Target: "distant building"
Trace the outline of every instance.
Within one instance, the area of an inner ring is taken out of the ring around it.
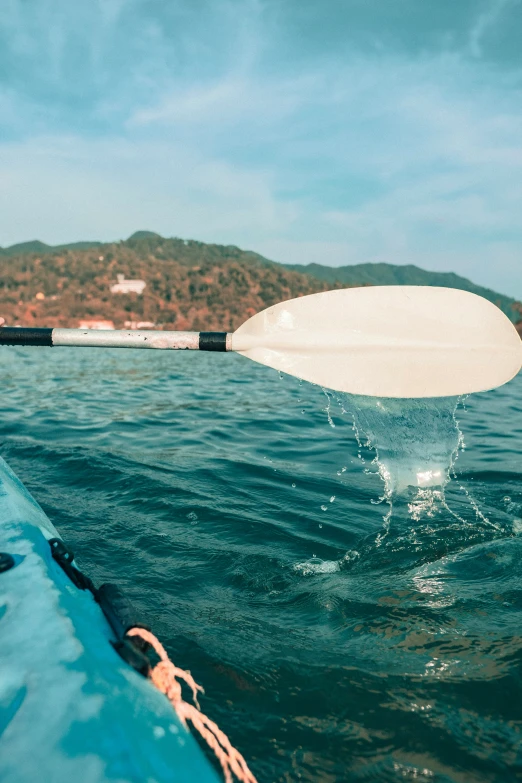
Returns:
[[[111,293],[120,294],[137,293],[135,294],[141,295],[146,287],[146,283],[144,280],[136,279],[125,279],[123,274],[117,274],[117,280],[118,282],[110,287]]]
[[[125,321],[124,325],[126,329],[134,330],[149,329],[153,329],[157,326],[154,322],[144,321]]]
[[[113,321],[105,320],[86,319],[79,321],[78,328],[82,329],[105,330],[114,330],[115,328]]]

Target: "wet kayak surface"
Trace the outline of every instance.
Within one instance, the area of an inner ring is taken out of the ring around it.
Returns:
[[[147,616],[175,662],[206,687],[201,707],[225,730],[263,781],[515,781],[522,773],[522,378],[494,391],[469,397],[455,409],[456,401],[398,404],[331,397],[319,389],[230,355],[102,350],[2,348],[1,452],[75,552],[80,566],[97,582],[116,581]],[[442,489],[436,475],[445,471],[449,454],[452,477]]]

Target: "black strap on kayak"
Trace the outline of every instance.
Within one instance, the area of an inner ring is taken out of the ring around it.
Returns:
[[[150,669],[150,661],[146,655],[149,645],[139,637],[128,638],[127,633],[132,627],[140,627],[150,632],[150,627],[141,621],[138,614],[130,600],[117,585],[110,583],[104,583],[96,591],[94,595],[117,638],[115,642],[111,642],[116,651],[127,663],[144,676],[148,676]]]
[[[49,542],[53,559],[58,563],[76,587],[82,590],[89,590],[99,604],[116,638],[111,644],[121,657],[133,668],[144,676],[148,676],[150,669],[150,662],[146,654],[149,645],[139,637],[127,637],[127,632],[132,628],[138,627],[150,631],[150,626],[141,621],[138,613],[128,598],[118,586],[107,582],[96,588],[92,580],[77,568],[74,564],[74,552],[59,538],[52,538]]]
[[[110,583],[103,583],[96,591],[95,596],[116,635],[121,639],[133,627],[140,627],[150,630],[150,627],[141,620],[137,611],[134,606],[118,585]]]
[[[96,590],[92,581],[77,568],[73,564],[74,558],[74,554],[70,548],[59,538],[54,538],[49,540],[53,559],[59,564],[71,580],[75,586],[82,590],[89,589],[94,595]]]
[[[6,572],[15,566],[15,560],[11,554],[7,553],[0,552],[0,573]]]

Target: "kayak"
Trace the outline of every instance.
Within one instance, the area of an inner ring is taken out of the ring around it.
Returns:
[[[188,729],[182,724],[166,697],[143,674],[143,652],[124,636],[129,608],[113,585],[105,585],[93,594],[91,581],[76,568],[75,560],[46,515],[12,471],[0,457],[0,702],[0,782],[5,783],[69,783],[74,780],[83,783],[217,783],[219,778]]]

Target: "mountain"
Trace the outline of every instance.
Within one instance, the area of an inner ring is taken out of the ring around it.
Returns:
[[[130,236],[128,241],[147,239],[150,239],[154,241],[160,240],[164,239],[160,235],[154,232],[143,230],[138,230]]]
[[[469,280],[453,273],[431,272],[412,265],[395,265],[384,263],[367,263],[340,267],[330,267],[317,264],[299,265],[284,265],[287,269],[310,275],[318,279],[333,284],[350,286],[355,285],[412,285],[435,286],[454,288],[472,292],[485,298],[497,305],[514,322],[519,320],[522,316],[519,303],[514,299],[486,288],[476,285]]]
[[[138,232],[125,241],[116,243],[90,243],[53,247],[34,242],[6,249],[0,256],[0,315],[7,323],[31,326],[76,327],[82,319],[111,320],[116,327],[124,328],[126,322],[150,321],[160,328],[186,330],[233,330],[253,314],[279,301],[325,290],[331,287],[329,283],[285,268],[258,255],[235,247],[207,244],[191,240],[165,239],[151,232]],[[117,275],[146,281],[144,293],[112,293],[110,289],[116,282]]]
[[[110,243],[82,242],[52,247],[36,240],[0,249],[0,315],[10,324],[74,327],[83,319],[112,320],[116,327],[124,327],[126,322],[148,321],[162,328],[197,330],[233,330],[251,315],[279,301],[334,288],[365,285],[414,284],[446,286],[471,291],[486,297],[502,308],[513,321],[522,321],[522,305],[508,297],[475,285],[470,281],[453,274],[429,272],[414,266],[396,266],[388,264],[365,264],[335,268],[313,264],[305,266],[277,264],[251,251],[245,251],[235,246],[224,246],[174,238],[166,239],[153,232],[138,231],[125,241]],[[117,275],[145,281],[144,293],[112,293],[110,289],[116,282]]]
[[[57,251],[69,249],[76,249],[80,250],[99,247],[101,243],[97,242],[92,242],[86,241],[54,246],[50,246],[38,240],[32,240],[27,242],[17,244],[4,248],[0,248],[0,256],[16,256],[34,253],[40,254],[51,253]]]

